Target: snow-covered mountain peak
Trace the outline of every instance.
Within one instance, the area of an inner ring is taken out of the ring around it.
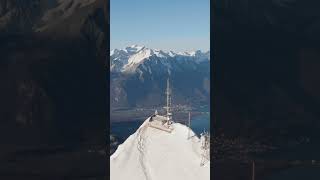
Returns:
[[[190,54],[190,55],[195,56],[203,54],[201,50],[195,50],[197,51],[192,51]]]
[[[110,51],[110,56],[120,55],[121,51],[122,51],[124,50],[114,49]],[[122,53],[124,53],[123,51]]]
[[[208,161],[202,166],[200,165],[202,160],[203,151],[201,148],[201,141],[188,127],[179,123],[174,123],[171,125],[173,129],[171,133],[150,126],[149,123],[150,118],[148,118],[139,128],[136,132],[129,137],[123,144],[119,145],[115,153],[110,156],[110,179],[113,180],[123,179],[142,180],[146,180],[150,179],[154,180],[175,179],[192,180],[197,179],[206,180],[210,180],[210,161]],[[155,118],[165,117],[157,115]],[[190,137],[188,140],[188,133],[190,133]]]
[[[146,48],[147,47],[141,47],[136,53],[129,58],[128,63],[129,64],[137,64],[148,58],[152,56],[160,57],[161,58],[168,57],[169,55],[163,51],[162,50]]]
[[[129,53],[136,53],[140,51],[145,48],[145,46],[133,45],[132,46],[126,47],[125,50]]]
[[[173,57],[178,55],[183,56],[202,56],[207,54],[211,51],[206,52],[202,52],[201,50],[192,51],[176,52],[171,50],[169,51],[165,51],[158,49],[154,49],[139,45],[134,44],[123,49],[114,49],[110,51],[110,54],[111,56],[115,54],[115,52],[121,51],[122,50],[129,54],[133,56],[137,54],[153,55],[154,54],[159,57]],[[148,57],[150,56],[145,56]]]
[[[190,56],[195,56],[197,53],[197,51],[188,51],[190,52],[185,52]],[[201,51],[200,50],[200,52],[201,52]]]
[[[177,53],[173,51],[169,51],[168,54],[170,57],[173,57],[177,55]]]
[[[152,49],[146,48],[144,48],[142,49],[135,54],[129,58],[128,63],[129,64],[138,64],[145,59],[150,57],[151,56],[155,54],[155,53]]]
[[[197,51],[192,51],[178,52],[177,54],[184,56],[198,56],[204,54],[201,50],[195,50]]]
[[[128,47],[133,48],[140,49],[145,47],[146,46],[142,46],[135,44]]]
[[[199,50],[195,51],[183,52],[165,51],[158,49],[154,49],[139,45],[132,45],[122,49],[115,49],[110,51],[111,61],[111,70],[118,72],[135,72],[141,63],[142,64],[148,60],[150,60],[153,62],[148,63],[149,65],[153,63],[158,63],[163,64],[165,68],[170,69],[172,63],[176,63],[176,61],[187,62],[185,61],[198,63],[205,61],[208,61],[210,58],[210,53],[205,53]],[[147,69],[151,73],[151,69],[144,65],[142,66]]]
[[[154,50],[155,55],[158,57],[164,58],[169,56],[169,54],[161,50],[155,49],[157,50]]]

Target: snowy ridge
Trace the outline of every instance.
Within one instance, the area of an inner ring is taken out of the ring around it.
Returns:
[[[128,63],[131,64],[137,64],[141,62],[143,60],[150,57],[151,56],[155,54],[153,50],[147,48],[143,48],[145,49],[139,51],[135,54],[129,58]]]
[[[139,151],[139,161],[141,165],[142,169],[143,172],[146,179],[151,179],[150,177],[150,173],[148,172],[149,170],[146,165],[145,154],[147,149],[143,146],[145,146],[144,141],[146,141],[147,136],[146,135],[145,130],[147,127],[148,126],[143,126],[140,130],[139,128],[138,136],[139,134],[138,139],[138,144],[137,148]]]
[[[123,180],[127,179],[134,180],[180,180],[191,180],[198,179],[205,180],[210,179],[210,162],[205,163],[204,166],[200,166],[201,156],[202,151],[200,139],[191,130],[190,133],[193,138],[187,139],[189,128],[184,125],[177,123],[172,124],[174,130],[170,133],[149,127],[148,125],[149,117],[139,128],[134,134],[133,134],[122,144],[118,148],[110,158],[110,180]]]
[[[172,63],[177,63],[174,61],[192,61],[198,63],[205,61],[210,61],[210,52],[201,52],[200,50],[189,52],[182,52],[166,51],[155,49],[148,48],[144,46],[133,45],[122,49],[114,49],[110,51],[111,65],[110,70],[113,72],[122,72],[126,73],[131,72],[136,72],[137,68],[146,61],[151,60],[156,63],[160,63],[164,65],[168,69],[170,69]]]

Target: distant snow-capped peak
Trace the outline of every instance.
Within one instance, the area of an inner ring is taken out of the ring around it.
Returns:
[[[128,63],[129,64],[137,64],[148,58],[152,56],[155,56],[161,58],[166,58],[171,57],[168,54],[161,50],[155,49],[146,48],[144,47],[138,51],[133,55],[129,58]]]
[[[123,49],[114,49],[110,51],[110,56],[118,55],[116,54],[118,53],[122,53],[122,55],[132,55],[136,53],[145,48],[144,46],[133,45],[128,47],[127,47]]]
[[[173,57],[178,55],[189,56],[196,56],[203,55],[209,53],[209,51],[207,52],[203,52],[200,50],[193,51],[177,52],[170,50],[171,51],[167,51],[156,49],[148,48],[144,46],[138,45],[132,45],[122,49],[114,49],[110,51],[110,56],[114,55],[114,52],[123,51],[129,54],[135,55],[134,54],[138,53],[143,50],[148,51],[153,55],[154,54],[160,57],[169,57],[167,56]],[[149,54],[149,52],[146,52],[146,54]]]
[[[151,56],[155,54],[153,50],[151,49],[145,48],[139,51],[135,54],[130,57],[128,61],[128,64],[137,64],[141,62],[143,60],[150,57]]]
[[[145,48],[145,46],[133,45],[125,48],[126,52],[131,53],[136,53],[140,51]]]
[[[134,71],[135,67],[136,67],[140,64],[141,64],[146,60],[153,56],[155,57],[162,58],[168,58],[169,56],[169,55],[161,50],[157,50],[146,48],[144,47],[138,51],[133,55],[129,57],[128,62],[127,64],[123,66],[123,70],[121,71],[126,71],[131,72],[129,71]]]
[[[196,51],[184,52],[165,51],[157,49],[153,49],[138,45],[133,45],[127,47],[123,49],[114,49],[110,51],[111,61],[111,71],[122,71],[120,72],[129,71],[134,71],[136,67],[152,57],[159,58],[164,64],[168,65],[167,60],[191,60],[197,63],[205,61],[210,59],[210,52],[203,52],[199,50]]]

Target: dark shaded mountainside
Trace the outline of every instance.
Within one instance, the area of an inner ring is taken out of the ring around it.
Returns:
[[[105,75],[107,69],[105,64],[107,45],[107,5],[105,1],[95,0],[68,0],[64,1],[48,0],[32,0],[28,1],[14,0],[0,0],[0,99],[0,179],[59,179],[63,177],[67,179],[82,179],[94,177],[104,179],[105,167],[105,131],[107,115],[107,89]]]
[[[215,61],[213,69],[214,92],[213,99],[215,121],[214,125],[217,135],[223,134],[230,137],[248,137],[285,146],[293,139],[302,138],[308,139],[309,144],[305,145],[299,152],[304,152],[295,157],[297,159],[305,157],[311,149],[319,149],[318,140],[320,136],[320,115],[319,111],[320,101],[320,88],[319,84],[320,70],[320,26],[319,3],[312,1],[305,2],[296,0],[261,1],[247,0],[241,1],[225,0],[223,1],[215,1],[213,10],[214,48]]]
[[[200,50],[196,52],[199,53],[193,56],[189,55],[181,55],[171,56],[161,51],[163,56],[152,55],[151,57],[144,57],[138,65],[127,63],[123,66],[126,68],[122,72],[111,69],[110,78],[110,94],[112,98],[110,98],[110,105],[111,109],[121,108],[125,107],[129,108],[146,107],[150,108],[155,107],[162,107],[165,103],[165,92],[167,84],[167,80],[169,78],[173,96],[172,99],[173,105],[185,105],[195,107],[205,105],[209,106],[210,94],[210,62],[208,52],[203,54]],[[115,55],[111,57],[111,66],[119,62],[119,56]],[[144,47],[133,56],[145,51],[156,51]]]

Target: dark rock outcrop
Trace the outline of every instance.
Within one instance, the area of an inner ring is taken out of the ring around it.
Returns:
[[[110,133],[110,156],[115,152],[120,143],[119,140],[119,138],[114,135],[111,135]]]
[[[106,47],[104,44],[106,42],[104,34],[104,14],[102,6],[87,12],[87,16],[80,16],[82,26],[74,30],[75,34],[61,33],[52,35],[51,33],[45,32],[31,33],[27,31],[19,32],[1,33],[1,74],[2,86],[1,117],[2,123],[23,128],[39,128],[46,134],[61,136],[63,137],[63,141],[67,141],[69,135],[76,137],[81,141],[80,134],[88,130],[88,127],[94,126],[103,130],[102,126],[106,117],[105,109],[107,104],[106,99],[106,90],[104,62],[103,51]],[[39,137],[43,135],[38,134]],[[96,130],[94,132],[100,132]]]

